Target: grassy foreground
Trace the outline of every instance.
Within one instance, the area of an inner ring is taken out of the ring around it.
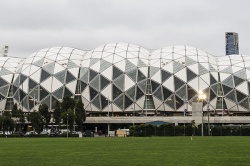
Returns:
[[[72,166],[76,165],[83,166],[96,166],[100,165],[104,166],[129,165],[144,166],[149,165],[153,165],[157,166],[162,165],[211,165],[231,165],[250,165],[250,160],[249,156],[250,152],[250,137],[193,137],[193,141],[188,137],[147,137],[107,138],[103,137],[99,138],[0,138],[0,165],[19,165],[40,165],[44,166],[53,165],[65,165]]]

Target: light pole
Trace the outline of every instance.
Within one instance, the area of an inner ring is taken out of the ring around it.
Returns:
[[[209,96],[208,94],[207,105],[208,119],[208,136],[210,136],[210,115],[209,102]]]
[[[74,110],[74,130],[73,128],[75,134],[75,123],[76,125],[75,118],[75,107]]]
[[[68,112],[67,114],[67,139],[68,137]]]
[[[2,115],[2,109],[3,111],[2,106],[2,98],[0,98],[0,106],[1,112],[0,110],[1,113],[1,117]]]
[[[107,133],[109,137],[110,126],[110,122],[109,109],[110,102],[109,101],[109,97],[108,95],[108,99],[106,99],[108,102],[108,133]]]
[[[185,117],[188,110],[188,101],[186,97],[184,96],[183,98],[185,106],[184,113],[184,117]],[[184,137],[185,135],[185,122],[184,124]]]
[[[200,91],[199,92],[199,98],[202,102],[202,111],[201,109],[202,123],[201,131],[202,137],[204,135],[203,132],[203,102],[206,98],[206,95],[202,93],[204,92]]]

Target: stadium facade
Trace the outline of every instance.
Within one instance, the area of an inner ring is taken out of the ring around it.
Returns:
[[[186,108],[190,114],[192,111],[192,102],[199,101],[199,91],[203,91],[207,98],[203,102],[204,109],[209,105],[210,110],[215,114],[227,113],[228,114],[249,114],[250,74],[250,55],[233,55],[217,57],[199,49],[187,46],[177,46],[163,47],[159,49],[151,51],[139,46],[123,43],[115,43],[101,46],[89,51],[83,51],[78,49],[66,47],[53,47],[40,50],[23,59],[11,57],[0,57],[0,94],[1,110],[10,110],[15,103],[26,113],[36,110],[41,103],[46,103],[52,111],[56,101],[61,101],[64,96],[70,96],[83,101],[86,112],[91,116],[100,116],[110,114],[117,116],[123,116],[129,114],[163,115],[182,115]]]

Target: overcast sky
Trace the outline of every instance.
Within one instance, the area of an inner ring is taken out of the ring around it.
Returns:
[[[250,12],[249,8],[250,4],[250,0],[146,0],[0,0],[1,4],[0,15],[0,46],[9,45],[9,56],[24,57],[29,55],[34,52],[43,48],[57,46],[66,46],[86,50],[90,50],[100,45],[117,42],[122,42],[136,44],[148,49],[157,49],[164,46],[179,45],[186,45],[195,47],[216,55],[225,55],[225,32],[239,32],[239,42],[240,54],[250,54]]]

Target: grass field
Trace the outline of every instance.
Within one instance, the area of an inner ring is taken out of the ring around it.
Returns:
[[[105,166],[115,166],[132,165],[141,166],[152,165],[157,166],[164,165],[195,165],[199,166],[206,165],[216,166],[221,165],[237,165],[241,166],[246,165],[250,165],[250,137],[193,137],[193,141],[188,137],[147,137],[107,138],[103,137],[97,138],[0,138],[0,165],[2,166],[19,165],[17,166],[26,165],[46,166],[51,165],[66,165],[71,166],[76,165],[83,166],[96,166],[100,165]]]

